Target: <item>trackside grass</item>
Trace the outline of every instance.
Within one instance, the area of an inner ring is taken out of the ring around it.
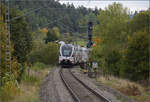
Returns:
[[[150,86],[145,86],[141,85],[138,83],[123,79],[114,77],[112,76],[108,76],[106,77],[102,76],[98,78],[98,81],[106,85],[115,89],[119,91],[125,95],[129,97],[138,102],[150,102],[150,92],[148,91],[150,88]]]
[[[40,64],[36,64],[36,69],[34,65],[33,68],[31,68],[29,72],[27,70],[26,73],[23,77],[23,79],[20,85],[21,93],[21,95],[16,97],[15,98],[13,101],[10,102],[39,102],[39,93],[40,85],[45,76],[47,75],[51,67],[45,66],[47,67],[43,67],[43,64],[41,69],[41,65],[38,69],[38,65]]]

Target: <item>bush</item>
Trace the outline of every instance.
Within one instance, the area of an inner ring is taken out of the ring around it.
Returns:
[[[94,47],[90,53],[90,57],[92,61],[97,61],[99,66],[103,71],[104,74],[110,74],[115,76],[119,76],[120,75],[120,71],[121,57],[121,53],[115,49],[110,50],[112,51],[107,50],[107,52],[102,50],[100,47],[102,46],[96,46],[95,49]]]
[[[6,76],[2,78],[2,86],[0,88],[0,102],[7,102],[15,98],[15,97],[20,95],[21,93],[20,89],[19,89],[17,81],[14,79],[13,75],[10,75],[6,74]]]
[[[113,50],[115,51],[110,52],[106,57],[105,55],[105,64],[107,69],[109,73],[115,76],[119,76],[120,72],[120,64],[121,54],[117,51]]]
[[[42,69],[46,68],[47,64],[46,66],[45,64],[40,62],[35,62],[37,63],[34,63],[32,67],[31,68],[31,69],[36,70]]]
[[[49,42],[46,46],[45,44],[39,49],[34,49],[28,56],[28,62],[31,62],[33,64],[37,62],[40,62],[41,63],[54,65],[58,63],[59,49],[59,48],[58,44],[50,42],[50,44]]]
[[[132,80],[144,80],[149,78],[149,49],[148,51],[149,45],[149,38],[148,33],[144,32],[137,32],[135,33],[131,36],[128,38],[128,46],[126,50],[124,51],[123,62],[123,66],[121,71],[121,75],[124,77],[128,78]]]
[[[8,82],[3,86],[0,88],[0,101],[5,102],[9,101],[15,98],[15,97],[20,95],[21,93],[20,89],[16,87],[16,85],[12,82],[14,81],[10,81]]]
[[[29,82],[33,83],[38,81],[38,78],[36,76],[32,75],[32,76],[25,75],[24,74],[23,79],[25,82]]]

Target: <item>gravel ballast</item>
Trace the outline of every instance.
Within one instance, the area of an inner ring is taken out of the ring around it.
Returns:
[[[66,87],[62,81],[59,73],[60,67],[56,67],[52,68],[47,76],[43,81],[43,82],[40,87],[40,92],[39,94],[40,98],[40,102],[74,102],[71,95],[70,94],[66,88]],[[113,102],[136,102],[130,99],[126,96],[119,92],[114,89],[111,88],[101,83],[97,82],[95,81],[97,80],[92,79],[87,76],[87,74],[84,74],[81,72],[79,67],[75,67],[72,69],[71,70],[76,77],[78,78],[91,88]]]
[[[77,77],[91,88],[104,96],[113,102],[134,102],[136,101],[132,100],[126,96],[116,90],[105,85],[101,83],[97,82],[95,81],[97,80],[92,79],[87,76],[87,74],[83,74],[80,70],[80,68],[73,68],[72,71],[75,76],[76,74],[76,78]]]
[[[59,71],[60,68],[59,67],[55,67],[52,69],[51,70],[48,75],[44,80],[42,84],[41,84],[39,96],[40,96],[40,102],[73,102],[73,100],[65,86],[63,84],[60,78]]]

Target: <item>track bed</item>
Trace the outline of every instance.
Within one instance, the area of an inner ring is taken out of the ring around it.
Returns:
[[[89,88],[85,86],[87,85],[83,85],[83,83],[79,80],[76,79],[74,75],[73,75],[69,69],[61,69],[60,71],[60,75],[67,88],[72,95],[72,96],[75,100],[75,102],[110,102],[110,101],[106,99],[102,96],[96,93],[94,93],[94,91],[87,89]]]

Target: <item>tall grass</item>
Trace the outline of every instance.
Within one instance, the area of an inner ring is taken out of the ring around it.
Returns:
[[[34,63],[33,66],[32,65],[30,69],[32,69],[36,71],[37,70],[43,69],[47,67],[48,67],[48,66],[42,63],[38,62],[36,63]]]
[[[137,101],[138,102],[150,102],[150,96],[146,90],[147,87],[144,87],[139,84],[135,82],[130,81],[125,79],[118,78],[113,76],[110,76],[106,77],[102,76],[98,78],[98,81],[107,85],[119,91],[127,96],[128,96]]]
[[[15,99],[10,102],[39,102],[39,93],[40,85],[45,76],[47,75],[50,69],[50,67],[48,67],[48,66],[41,63],[37,63],[35,64],[31,67],[30,68],[30,73],[29,75],[28,71],[24,71],[26,72],[24,75],[20,85],[21,93],[21,95],[16,97],[15,98]]]

